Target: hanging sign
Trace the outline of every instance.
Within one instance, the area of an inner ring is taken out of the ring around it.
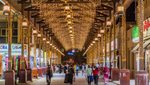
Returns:
[[[132,29],[132,41],[135,43],[139,42],[139,28],[136,24]]]
[[[145,37],[150,36],[150,18],[149,18],[145,20],[143,24],[144,24],[144,31],[143,29],[144,33],[143,31],[143,37]]]
[[[12,44],[11,47],[12,55],[21,55],[22,45],[20,44]],[[8,46],[9,48],[8,44],[0,44],[0,54],[2,55],[6,55],[7,57],[8,53]],[[28,46],[29,45],[24,44],[26,45],[23,47],[25,47],[24,52],[25,57],[26,57],[28,53],[28,48],[27,50]]]

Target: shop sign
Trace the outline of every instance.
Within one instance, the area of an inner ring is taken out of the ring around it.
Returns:
[[[0,44],[0,51],[8,51],[8,44]]]
[[[21,51],[21,44],[13,44],[11,45],[12,51]],[[0,51],[8,51],[8,44],[0,44]]]
[[[11,45],[12,51],[12,55],[21,55],[21,52],[22,48],[21,50],[22,46],[21,44],[13,44]],[[8,46],[9,48],[8,44],[0,44],[0,54],[6,53],[7,55],[8,51]],[[25,51],[24,49],[25,53],[25,56],[27,56],[28,48],[27,50],[27,45],[25,45]]]
[[[150,18],[146,19],[143,23],[144,25],[143,32],[143,37],[145,38],[149,36],[150,36]],[[132,30],[132,41],[135,43],[139,42],[139,27],[136,25],[135,25]]]
[[[139,42],[139,28],[136,24],[132,29],[132,41],[135,43]]]
[[[145,37],[150,36],[150,18],[149,18],[145,20],[144,23],[144,29],[143,36]]]
[[[16,51],[21,52],[21,48],[22,48],[21,44],[12,44],[11,48],[12,46],[12,51]]]

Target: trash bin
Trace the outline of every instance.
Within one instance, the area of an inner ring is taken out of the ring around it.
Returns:
[[[149,85],[148,73],[145,71],[138,71],[135,76],[135,85]]]
[[[19,72],[19,83],[26,83],[27,81],[27,73],[26,69],[20,69]]]
[[[119,76],[120,70],[117,68],[112,68],[112,78],[111,76],[112,81],[119,81],[119,78],[120,74]]]
[[[15,73],[12,69],[12,71],[6,71],[4,75],[5,75],[5,85],[15,85]]]
[[[120,72],[120,85],[130,85],[130,71],[127,69],[121,69]]]
[[[27,69],[27,81],[32,81],[32,69]]]

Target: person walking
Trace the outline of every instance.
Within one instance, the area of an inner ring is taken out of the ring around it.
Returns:
[[[106,85],[109,80],[109,70],[107,66],[103,68],[105,69],[103,70],[104,72],[104,82]]]
[[[52,70],[50,65],[48,65],[47,70],[46,76],[47,84],[48,85],[52,84],[51,83],[51,79],[53,75]]]
[[[99,74],[99,70],[95,65],[93,69],[93,73],[94,81],[95,85],[98,85]]]
[[[66,75],[66,72],[68,69],[67,65],[65,65],[64,68],[64,72]]]
[[[84,76],[85,68],[84,63],[82,66],[82,76]]]
[[[62,71],[62,66],[63,65],[59,64],[59,72],[61,75]]]
[[[78,76],[79,70],[79,66],[77,64],[76,66],[76,76]]]
[[[69,77],[68,70],[65,70],[65,74],[64,83],[69,83]]]
[[[69,66],[68,73],[68,79],[69,77],[68,82],[69,84],[72,85],[73,83],[74,74],[75,74],[73,66],[71,66],[73,65]]]
[[[88,67],[86,70],[87,77],[88,85],[91,85],[92,80],[93,82],[92,70],[91,66],[89,64]]]

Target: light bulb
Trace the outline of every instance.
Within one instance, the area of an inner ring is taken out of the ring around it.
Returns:
[[[96,35],[99,37],[97,38],[101,37],[101,34]]]
[[[6,5],[3,6],[3,14],[7,16],[9,15],[10,11],[10,6],[6,4]]]

